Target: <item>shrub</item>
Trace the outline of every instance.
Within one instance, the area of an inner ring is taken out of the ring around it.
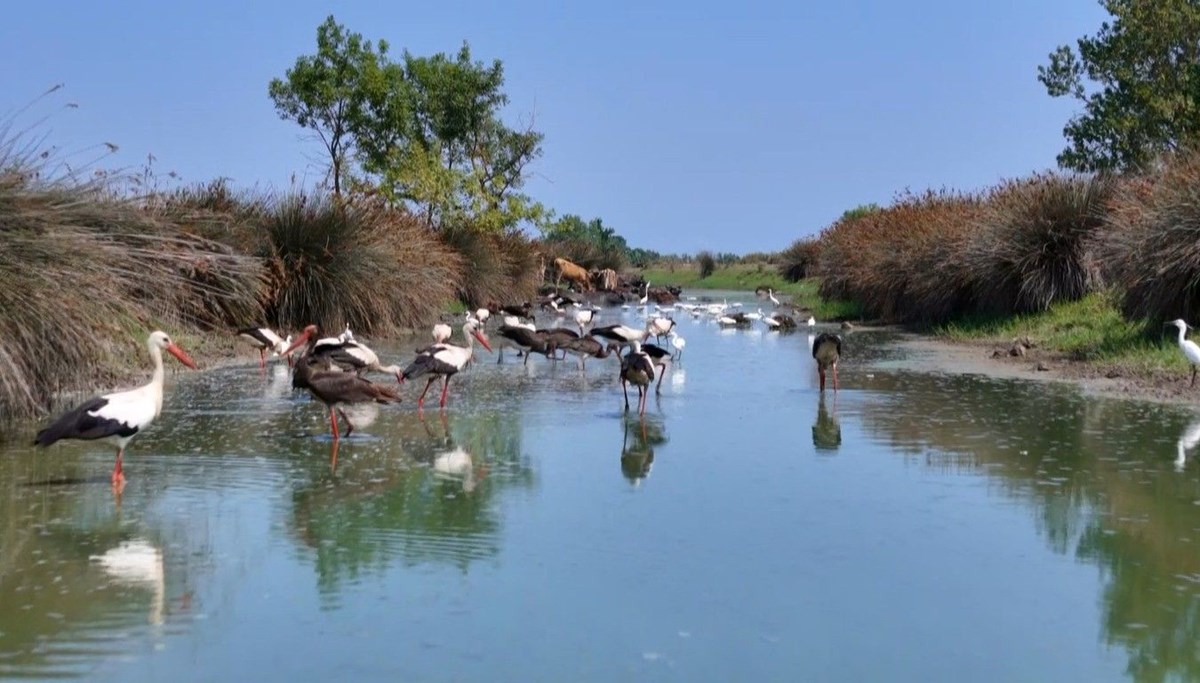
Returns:
[[[1036,175],[1029,178],[1004,183],[990,194],[978,218],[979,229],[968,245],[965,256],[967,263],[981,278],[983,285],[977,293],[979,307],[983,312],[1001,314],[1045,311],[1055,302],[1077,300],[1100,287],[1101,281],[1098,262],[1094,254],[1095,237],[1104,220],[1105,206],[1111,195],[1112,182],[1083,176]]]
[[[796,241],[778,255],[779,264],[778,269],[781,276],[789,282],[797,282],[815,274],[816,270],[817,257],[819,253],[820,246],[817,240],[813,238],[804,238]]]
[[[274,202],[266,211],[264,228],[266,237],[265,256],[269,264],[271,292],[268,301],[268,319],[287,329],[297,329],[313,322],[328,330],[337,330],[346,324],[366,334],[389,334],[433,320],[454,297],[463,272],[463,260],[411,214],[367,202],[350,205],[339,204],[329,198],[291,195]]]
[[[708,251],[702,251],[697,254],[696,259],[699,266],[699,273],[701,278],[706,278],[710,276],[714,273],[716,265],[716,261],[712,253]]]
[[[1117,185],[1099,242],[1106,274],[1119,291],[1122,312],[1129,319],[1146,321],[1149,328],[1161,332],[1160,325],[1165,321],[1177,318],[1193,321],[1200,319],[1200,152],[1188,151],[1171,158],[1154,176],[1128,179]]]
[[[223,328],[259,314],[261,264],[257,259],[238,254],[224,245],[187,232],[161,214],[131,201],[116,199],[103,179],[84,182],[46,179],[39,171],[11,158],[0,160],[0,242],[0,337],[5,340],[0,352],[0,417],[28,416],[49,408],[56,393],[77,388],[81,382],[114,382],[129,365],[129,357],[138,353],[149,330],[160,327],[174,334],[190,327]]]
[[[470,308],[495,303],[508,303],[530,300],[539,286],[537,261],[538,253],[533,243],[518,232],[499,234],[488,233],[466,224],[444,226],[439,233],[446,244],[460,255],[467,268],[458,282],[457,294]]]

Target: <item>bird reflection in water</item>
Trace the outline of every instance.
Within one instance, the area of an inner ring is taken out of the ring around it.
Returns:
[[[654,447],[662,445],[668,442],[663,423],[659,420],[642,416],[636,417],[628,415],[623,418],[623,439],[620,463],[622,473],[631,484],[637,486],[649,475],[654,459]]]
[[[108,576],[119,584],[141,588],[146,588],[152,591],[152,599],[148,621],[155,626],[164,624],[165,584],[165,574],[162,550],[143,539],[137,538],[123,542],[100,555],[91,555],[90,560],[100,565]]]
[[[442,428],[441,444],[434,449],[431,470],[435,479],[446,482],[458,483],[464,493],[470,494],[476,489],[479,483],[487,475],[487,468],[482,465],[477,467],[472,456],[463,446],[455,444],[450,432],[447,415],[440,412],[439,418]],[[427,433],[431,438],[438,439],[428,421],[422,418],[421,422],[425,427]]]
[[[837,451],[842,441],[841,428],[837,416],[837,399],[834,394],[832,411],[827,408],[826,393],[820,393],[816,420],[812,427],[812,438],[814,447],[819,451]]]
[[[1196,417],[1191,423],[1177,441],[1177,457],[1174,463],[1175,471],[1182,472],[1185,466],[1187,457],[1187,452],[1200,444],[1200,417]]]

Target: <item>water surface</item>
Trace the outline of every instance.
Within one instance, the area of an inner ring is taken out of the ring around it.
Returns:
[[[614,360],[575,365],[485,357],[452,385],[450,408],[417,415],[413,401],[360,414],[360,431],[337,447],[335,468],[325,413],[303,393],[292,393],[285,368],[246,366],[170,376],[163,416],[127,452],[125,492],[117,500],[107,483],[113,453],[100,444],[65,444],[38,453],[24,446],[36,425],[0,446],[0,677],[106,680],[690,680],[1200,680],[1200,466],[1190,461],[1200,434],[1198,416],[1182,407],[1085,398],[1063,385],[906,371],[887,345],[894,335],[858,331],[847,336],[841,392],[818,393],[807,335],[725,330],[677,312],[687,349],[642,418],[624,411]],[[415,342],[404,341],[380,354],[406,361]],[[601,317],[636,322],[635,312],[612,310]]]

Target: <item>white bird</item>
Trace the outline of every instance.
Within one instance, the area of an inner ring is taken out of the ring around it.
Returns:
[[[674,328],[676,324],[675,319],[668,317],[653,317],[648,321],[647,328],[648,332],[658,338],[668,335]]]
[[[1179,331],[1178,336],[1178,344],[1192,367],[1191,383],[1190,386],[1194,386],[1196,380],[1198,365],[1200,365],[1200,347],[1193,341],[1186,339],[1186,329],[1193,329],[1181,319],[1177,319],[1164,324],[1167,325],[1173,325],[1177,327]]]
[[[744,314],[744,317],[751,320],[759,320],[764,318],[764,315],[760,306],[756,311]]]
[[[448,343],[431,347],[420,353],[400,374],[401,382],[429,374],[428,383],[418,399],[418,409],[423,408],[423,400],[430,386],[440,376],[443,381],[443,388],[439,404],[443,409],[446,405],[449,381],[452,376],[461,371],[470,363],[473,357],[473,338],[478,340],[489,352],[492,350],[487,338],[480,329],[480,322],[470,319],[462,327],[466,347]]]
[[[574,314],[574,319],[579,326],[581,335],[587,335],[587,328],[594,322],[594,311],[590,309],[579,309]]]
[[[485,307],[481,307],[475,311],[474,316],[480,323],[486,323],[486,322],[490,316],[490,311]]]
[[[647,304],[648,300],[648,294],[650,283],[651,282],[647,281],[644,288],[645,294],[639,299],[639,304],[643,305]]]
[[[767,315],[761,319],[768,328],[777,328],[781,325],[780,320],[773,315]]]
[[[436,323],[432,329],[432,337],[435,344],[440,344],[447,341],[452,335],[452,329],[447,323]]]
[[[769,298],[773,305],[778,306],[780,305],[780,302],[773,292],[773,289],[768,289],[768,294]]]
[[[686,340],[676,332],[672,331],[668,336],[671,344],[676,350],[676,358],[681,359],[684,348],[686,344]]]
[[[251,327],[237,330],[238,337],[248,342],[260,351],[260,368],[265,368],[265,354],[268,349],[273,350],[276,355],[281,355],[283,350],[287,348],[288,343],[271,329],[264,327]]]
[[[119,486],[124,482],[123,467],[123,452],[128,443],[159,416],[162,408],[164,375],[162,351],[166,350],[187,367],[197,369],[195,362],[162,331],[155,331],[149,335],[147,343],[154,365],[153,375],[149,383],[135,389],[97,396],[68,411],[36,435],[35,445],[48,446],[62,439],[96,440],[103,439],[115,444],[117,453],[112,479],[113,486]]]
[[[807,319],[807,326],[812,327],[816,325],[816,322],[815,317],[811,316]]]
[[[630,345],[634,342],[643,342],[650,334],[650,329],[640,330],[623,325],[611,325],[606,327],[596,328],[591,331],[591,336],[602,337],[611,340],[617,343],[619,349]]]
[[[322,338],[313,345],[309,355],[326,360],[337,369],[355,372],[362,375],[369,371],[391,374],[400,379],[401,367],[394,365],[382,365],[378,355],[364,344],[350,338],[338,343],[330,343],[330,339],[342,339],[345,335],[335,338]],[[320,332],[317,325],[308,325],[302,333],[300,338],[288,349],[294,351]]]

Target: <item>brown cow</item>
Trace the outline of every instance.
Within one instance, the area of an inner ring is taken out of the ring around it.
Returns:
[[[553,263],[558,273],[555,284],[557,288],[564,277],[570,282],[582,288],[583,291],[593,291],[590,283],[587,270],[580,266],[566,259],[560,257],[555,259]]]

